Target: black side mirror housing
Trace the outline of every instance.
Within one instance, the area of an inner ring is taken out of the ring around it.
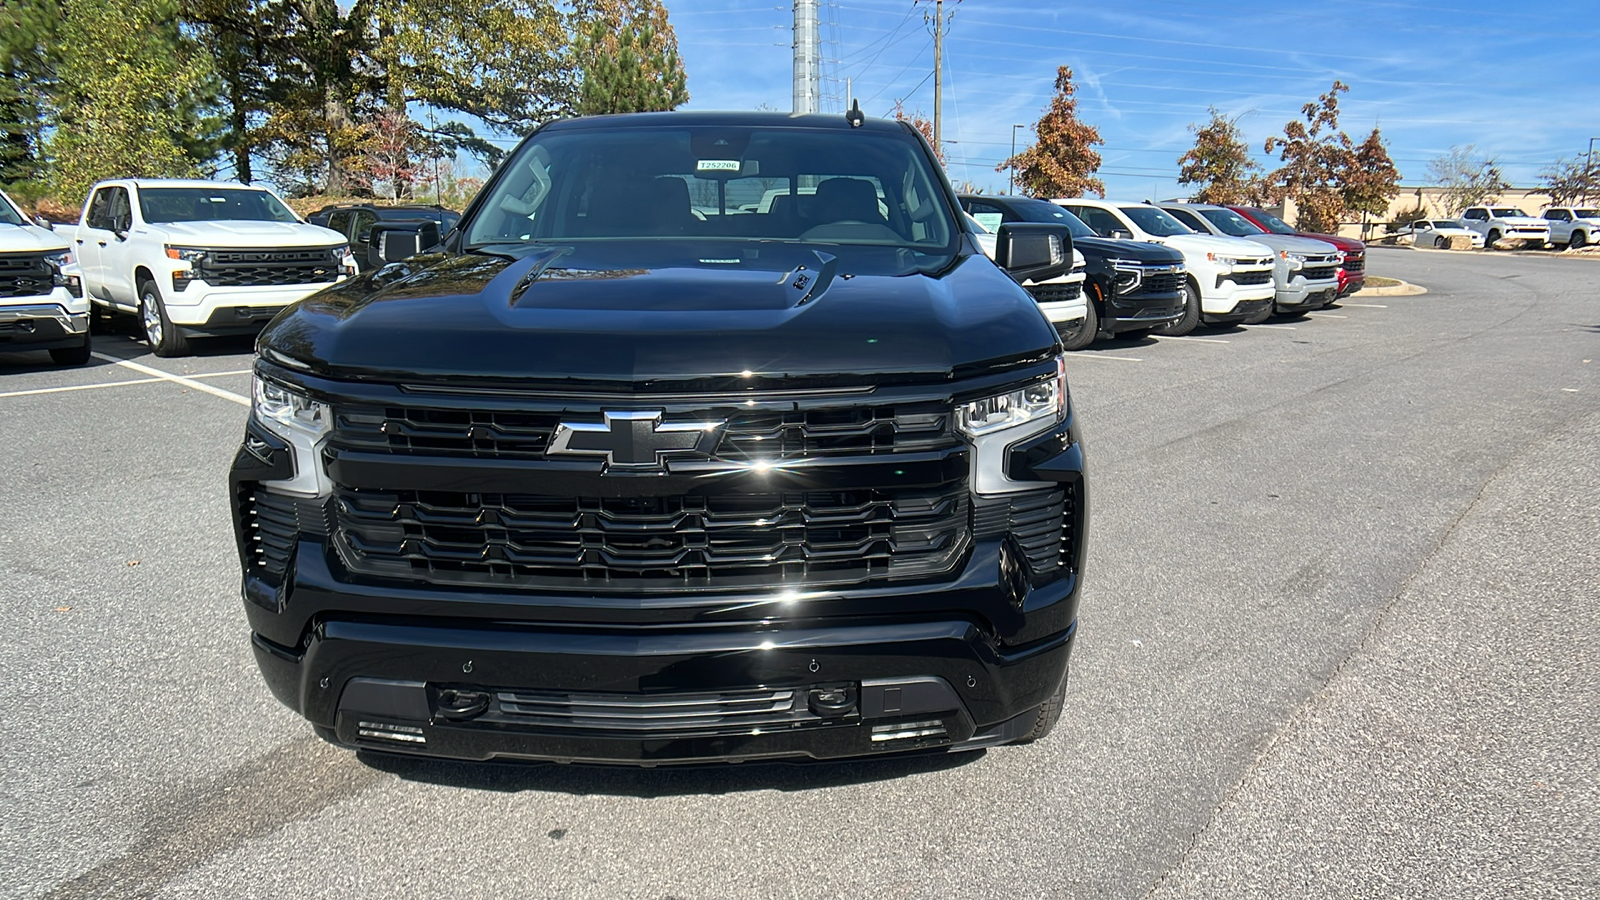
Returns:
[[[1001,223],[996,233],[996,264],[1019,283],[1044,281],[1070,273],[1073,266],[1073,248],[1071,231],[1067,226],[1053,223]]]
[[[370,268],[377,268],[387,263],[407,259],[440,243],[439,225],[434,222],[418,221],[375,224],[370,230],[367,263]]]

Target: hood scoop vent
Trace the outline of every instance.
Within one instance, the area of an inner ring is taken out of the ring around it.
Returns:
[[[831,286],[838,269],[838,261],[837,257],[817,251],[813,251],[816,261],[813,265],[801,264],[783,276],[783,282],[792,306],[801,306],[819,297]]]
[[[493,279],[488,288],[497,290],[508,281],[511,285],[507,293],[507,307],[515,309],[529,289],[550,267],[554,262],[571,251],[570,247],[555,247],[536,253],[519,260]]]

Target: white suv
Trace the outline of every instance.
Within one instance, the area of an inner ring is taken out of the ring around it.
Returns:
[[[1550,242],[1556,245],[1565,245],[1574,249],[1581,247],[1595,239],[1600,233],[1600,208],[1552,207],[1544,211],[1542,216],[1548,225]]]
[[[1128,238],[1166,245],[1182,253],[1188,274],[1185,315],[1155,332],[1178,337],[1193,330],[1198,323],[1227,324],[1244,322],[1271,308],[1277,291],[1274,284],[1274,251],[1262,244],[1240,238],[1197,234],[1162,209],[1147,204],[1085,199],[1058,199],[1051,201],[1067,209],[1103,237]]]
[[[0,352],[47,350],[58,365],[82,365],[90,359],[89,307],[82,288],[78,267],[68,241],[40,221],[29,221],[9,197],[0,192]]]
[[[1492,250],[1501,240],[1513,240],[1542,249],[1551,238],[1549,223],[1542,219],[1532,217],[1518,208],[1502,206],[1474,206],[1465,210],[1460,217],[1466,227],[1485,236],[1485,248]]]
[[[189,336],[246,333],[259,329],[281,308],[356,272],[344,235],[302,222],[277,196],[264,188],[221,182],[140,179],[110,181],[95,185],[74,236],[86,291],[96,305],[139,315],[147,341],[158,357],[187,354]]]

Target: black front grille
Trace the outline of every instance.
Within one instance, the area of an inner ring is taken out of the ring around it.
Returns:
[[[1136,297],[1151,295],[1171,294],[1177,292],[1184,282],[1186,276],[1181,272],[1170,273],[1162,272],[1145,274],[1138,288],[1129,296]]]
[[[1053,576],[1071,569],[1076,559],[1075,511],[1075,489],[1071,484],[1058,488],[1025,492],[1000,498],[983,498],[974,510],[974,531],[978,538],[995,538],[1009,534],[1016,539],[1036,578]]]
[[[53,269],[41,254],[0,256],[0,299],[7,299],[48,295],[53,289]]]
[[[445,582],[600,590],[747,588],[783,584],[841,584],[883,578],[919,578],[949,572],[969,546],[969,499],[964,483],[942,491],[864,490],[667,497],[583,498],[538,495],[336,489],[334,500],[339,549],[348,568],[364,574]]]
[[[1251,272],[1235,272],[1230,277],[1238,286],[1253,286],[1271,283],[1274,274],[1269,270]]]
[[[805,410],[741,412],[734,408],[711,408],[683,414],[666,413],[663,421],[726,421],[714,458],[728,461],[781,460],[826,456],[914,452],[951,446],[955,440],[950,432],[948,407],[942,404],[911,404],[895,406],[868,406]],[[364,407],[336,406],[334,444],[351,449],[395,454],[504,459],[542,459],[556,425],[564,421],[600,423],[602,416],[464,408]]]
[[[1066,302],[1076,300],[1082,296],[1082,281],[1072,283],[1039,284],[1026,287],[1037,303],[1045,303]]]
[[[543,729],[678,736],[747,733],[754,729],[791,728],[820,721],[808,711],[802,689],[786,688],[674,694],[626,694],[585,692],[502,690],[494,693],[494,703],[483,719]]]
[[[1302,274],[1307,280],[1314,281],[1326,280],[1335,278],[1338,270],[1338,266],[1319,266],[1321,267],[1306,268],[1302,270]]]
[[[1344,271],[1348,274],[1359,274],[1364,272],[1365,266],[1365,259],[1363,255],[1356,257],[1347,257],[1343,264]]]
[[[254,250],[211,250],[197,268],[196,277],[214,286],[276,286],[327,283],[336,280],[338,261],[331,256],[328,248],[289,248]]]

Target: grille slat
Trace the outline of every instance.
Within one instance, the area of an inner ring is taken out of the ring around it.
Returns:
[[[491,718],[544,728],[661,733],[736,733],[764,727],[795,726],[814,719],[798,701],[800,693],[794,689],[756,690],[696,694],[638,695],[515,690],[497,692]]]
[[[954,444],[944,406],[914,403],[910,405],[791,411],[747,411],[707,409],[685,414],[669,413],[669,421],[727,421],[714,458],[739,462],[934,450]],[[577,420],[560,412],[532,413],[497,410],[447,410],[407,407],[340,407],[336,409],[334,443],[354,449],[404,455],[454,456],[493,459],[542,459],[558,423]]]
[[[387,492],[335,488],[335,513],[342,554],[351,570],[368,574],[490,584],[562,586],[619,590],[660,587],[734,588],[776,583],[850,583],[874,578],[931,576],[949,571],[969,546],[969,498],[963,483],[940,492],[877,490],[652,498],[572,498],[506,494]]]
[[[339,261],[331,256],[329,248],[280,248],[256,250],[211,250],[196,267],[194,277],[214,286],[278,286],[327,283],[337,280]]]
[[[1031,491],[1002,498],[984,500],[976,506],[974,516],[974,531],[979,538],[998,537],[1008,533],[1016,539],[1036,576],[1048,576],[1072,567],[1076,554],[1073,529],[1075,491],[1070,485],[1057,489]]]
[[[1239,286],[1251,286],[1269,284],[1272,280],[1273,276],[1270,270],[1251,272],[1234,272],[1228,277]]]
[[[0,299],[41,296],[50,294],[53,289],[53,270],[41,254],[0,256]]]
[[[1314,281],[1332,279],[1336,277],[1339,266],[1331,265],[1328,266],[1311,267],[1302,269],[1302,274],[1307,280]]]

